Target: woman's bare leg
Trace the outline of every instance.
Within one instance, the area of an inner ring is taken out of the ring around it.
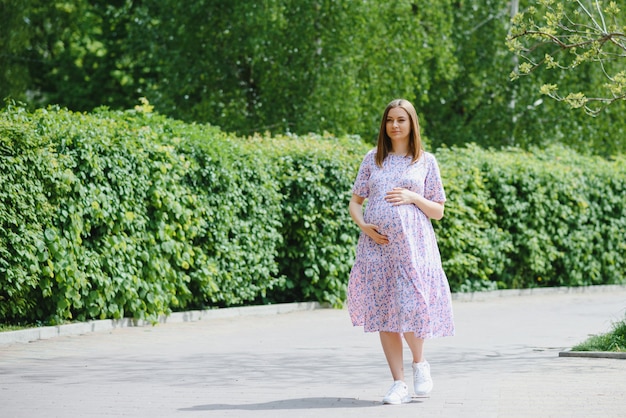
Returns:
[[[399,380],[404,381],[403,356],[403,347],[402,338],[400,333],[386,332],[380,332],[380,340],[394,381]]]
[[[413,359],[413,363],[421,363],[424,359],[423,349],[424,347],[424,339],[416,337],[414,333],[404,333],[404,337],[412,353]]]

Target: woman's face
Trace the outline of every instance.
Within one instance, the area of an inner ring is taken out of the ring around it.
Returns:
[[[391,138],[392,142],[402,142],[406,141],[408,142],[411,131],[411,127],[410,118],[407,112],[402,107],[395,107],[389,110],[386,121],[386,129],[387,135]]]

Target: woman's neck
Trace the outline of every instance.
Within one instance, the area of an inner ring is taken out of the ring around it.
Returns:
[[[404,145],[400,146],[402,145],[394,144],[396,145],[392,145],[392,149],[389,152],[389,154],[396,155],[406,155],[408,154],[410,150],[408,146],[408,144]]]

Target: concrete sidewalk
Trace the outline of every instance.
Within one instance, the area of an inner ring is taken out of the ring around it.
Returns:
[[[380,400],[392,382],[377,336],[352,327],[345,310],[318,309],[271,315],[259,314],[166,324],[150,327],[120,328],[78,336],[64,336],[33,342],[0,345],[0,417],[186,417],[441,417],[626,417],[626,360],[597,358],[563,358],[557,354],[595,334],[609,331],[612,321],[623,319],[626,306],[626,287],[613,286],[598,290],[540,292],[518,296],[496,294],[480,296],[471,301],[458,297],[454,303],[457,332],[455,337],[427,341],[426,350],[436,385],[431,396],[398,406],[381,405]],[[406,369],[410,370],[407,351]]]

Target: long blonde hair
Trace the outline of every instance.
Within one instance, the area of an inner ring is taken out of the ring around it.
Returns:
[[[395,99],[388,104],[383,115],[377,141],[377,151],[375,160],[377,165],[381,168],[384,160],[392,149],[391,138],[387,135],[386,122],[389,111],[394,108],[399,107],[405,110],[409,116],[411,125],[411,131],[409,135],[409,150],[412,157],[411,163],[416,162],[420,158],[423,151],[419,123],[418,117],[414,106],[408,101],[404,99]]]

